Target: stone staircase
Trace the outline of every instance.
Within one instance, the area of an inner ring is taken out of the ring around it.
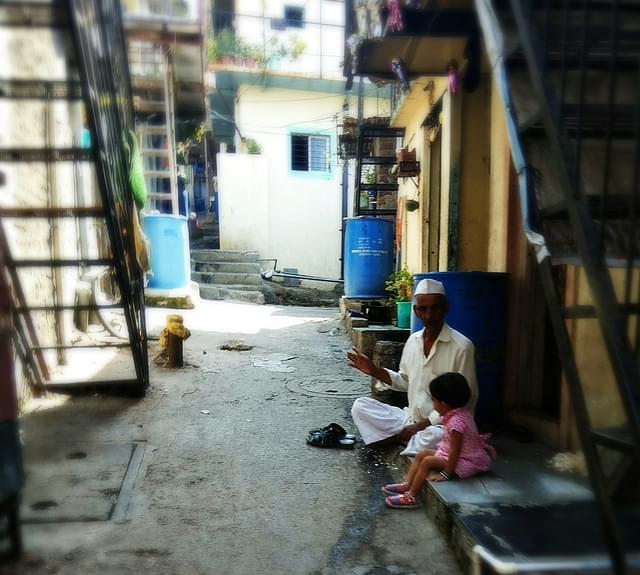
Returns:
[[[219,248],[219,225],[205,219],[200,224],[202,235],[196,238],[190,238],[190,245],[192,250],[197,249],[208,249],[210,250]]]
[[[262,288],[263,284],[258,252],[250,251],[231,251],[212,249],[191,249],[191,279],[199,284],[200,298],[214,300],[231,300],[261,304],[265,304],[265,298]]]

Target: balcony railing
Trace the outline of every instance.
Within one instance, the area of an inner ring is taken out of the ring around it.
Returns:
[[[151,20],[178,20],[186,22],[199,22],[202,17],[203,0],[123,0],[123,10],[125,18],[139,18]]]

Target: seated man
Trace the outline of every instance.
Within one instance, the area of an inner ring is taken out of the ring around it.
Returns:
[[[395,390],[408,392],[408,407],[401,409],[367,397],[355,399],[352,409],[352,417],[366,445],[412,442],[410,452],[435,448],[441,437],[440,417],[433,407],[428,385],[436,376],[449,372],[460,372],[467,380],[472,394],[466,408],[473,414],[478,396],[473,344],[469,339],[447,325],[444,320],[448,307],[444,286],[441,282],[431,279],[424,279],[416,286],[414,311],[424,325],[424,329],[412,334],[405,344],[401,358],[399,372],[376,366],[371,359],[354,348],[347,355],[349,365],[377,379]]]

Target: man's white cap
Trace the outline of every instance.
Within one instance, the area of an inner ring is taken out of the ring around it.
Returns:
[[[415,290],[414,294],[417,295],[442,294],[440,295],[446,296],[444,285],[440,282],[433,279],[427,278],[421,280],[418,284]]]

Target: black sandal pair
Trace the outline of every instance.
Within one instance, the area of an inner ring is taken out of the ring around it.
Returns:
[[[306,440],[307,444],[319,447],[349,449],[353,449],[355,444],[355,435],[349,434],[337,423],[332,423],[320,429],[310,430]]]

